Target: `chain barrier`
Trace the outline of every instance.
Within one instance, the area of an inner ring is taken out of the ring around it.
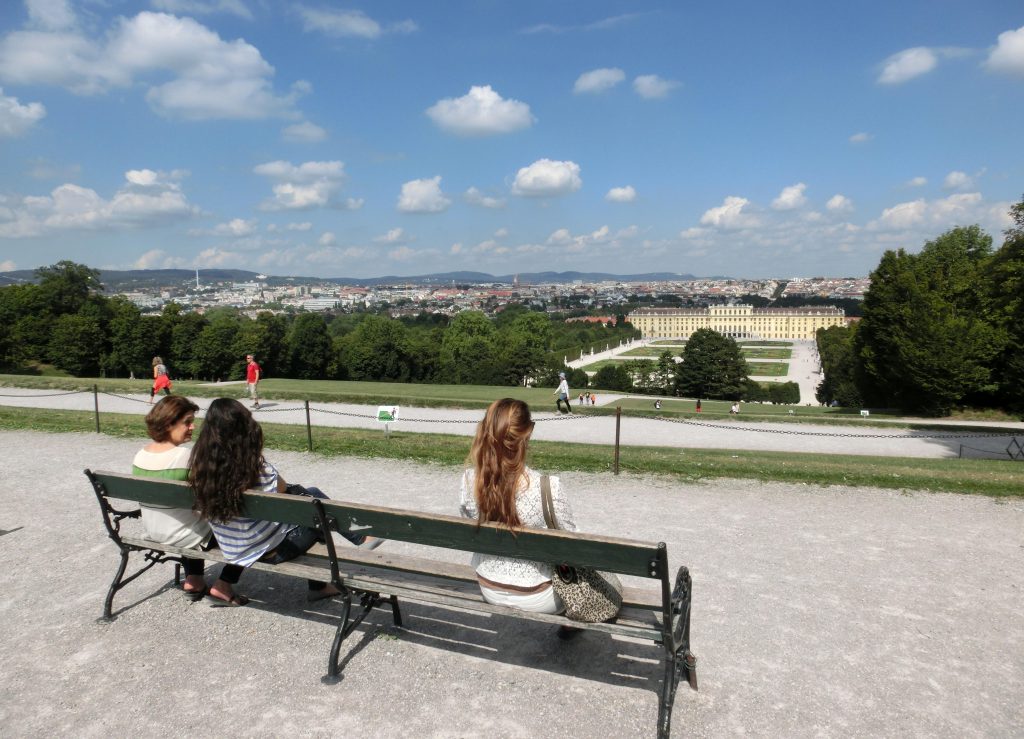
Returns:
[[[631,418],[681,424],[719,430],[726,429],[733,431],[815,437],[871,439],[955,439],[1012,437],[1020,435],[1020,430],[995,431],[987,433],[918,433],[914,432],[894,434],[870,434],[839,432],[803,431],[792,429],[765,428],[755,424],[733,424],[725,425],[721,422],[708,422],[687,418],[669,418],[661,416],[638,415]],[[577,421],[611,417],[603,415],[590,415],[577,412],[536,418],[536,423],[559,421]],[[457,424],[477,424],[479,419],[433,418],[402,418],[398,421],[410,423]],[[323,414],[376,421],[377,415],[313,407],[308,410]],[[76,394],[92,394],[91,391],[72,390],[45,394],[0,394],[0,397],[23,398],[36,398],[55,397]],[[139,403],[149,403],[146,399],[105,391],[98,391],[102,395]],[[259,408],[261,414],[301,411],[305,409],[301,407]]]

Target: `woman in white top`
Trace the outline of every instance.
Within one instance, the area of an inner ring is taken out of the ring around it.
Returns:
[[[528,406],[523,401],[507,398],[492,402],[478,427],[469,458],[471,466],[462,476],[460,511],[463,516],[483,522],[495,522],[516,529],[525,527],[545,528],[540,484],[542,475],[525,465],[528,442],[534,426]],[[551,586],[552,568],[550,564],[499,556],[475,553],[472,562],[477,574],[482,595],[487,602],[543,613],[559,613],[565,608]],[[570,531],[577,530],[573,514],[558,477],[551,476],[550,485],[557,520],[561,528]]]

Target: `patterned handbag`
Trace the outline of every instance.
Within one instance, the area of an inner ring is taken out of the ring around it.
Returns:
[[[554,564],[552,568],[552,587],[565,606],[564,616],[572,620],[595,623],[610,620],[616,616],[622,605],[622,584],[614,573],[601,573],[593,568]],[[550,529],[559,529],[552,498],[549,476],[543,475],[541,479],[542,505],[546,525]]]

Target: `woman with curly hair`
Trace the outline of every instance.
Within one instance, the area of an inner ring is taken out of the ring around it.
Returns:
[[[462,476],[460,511],[463,516],[482,522],[495,522],[515,531],[524,527],[546,529],[542,506],[541,475],[526,465],[528,443],[534,427],[527,403],[506,397],[491,403],[478,427],[467,462],[470,466]],[[511,606],[530,611],[553,614],[565,609],[551,585],[552,565],[528,560],[475,553],[472,560],[483,597],[489,603]],[[556,517],[560,527],[568,531],[577,531],[573,513],[557,476],[550,476],[549,481]]]
[[[263,457],[263,430],[246,407],[235,399],[219,398],[212,402],[206,413],[201,431],[190,457],[188,482],[195,492],[197,511],[210,522],[220,548],[229,562],[245,567],[261,560],[275,564],[291,560],[305,553],[322,538],[320,532],[308,527],[249,518],[244,513],[242,495],[247,490],[326,497],[319,489],[287,484],[276,468]],[[320,600],[340,593],[334,585],[310,580],[309,600]],[[358,546],[371,549],[379,545],[382,539],[343,532],[343,536]]]

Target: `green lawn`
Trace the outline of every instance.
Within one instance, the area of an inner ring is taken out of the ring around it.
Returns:
[[[747,361],[748,374],[758,376],[784,377],[788,374],[789,367],[788,363],[778,362],[779,363],[765,362],[753,362]]]
[[[793,350],[780,348],[763,348],[741,347],[741,352],[743,357],[748,360],[755,359],[791,359]]]
[[[668,349],[664,348],[660,348],[660,349],[648,346],[649,347],[641,347],[623,352],[618,356],[627,356],[633,358],[658,358]]]
[[[623,447],[620,451],[620,469],[627,473],[668,475],[687,482],[719,478],[734,478],[820,485],[870,486],[882,488],[981,494],[999,497],[1024,495],[1024,464],[996,460],[924,459],[899,458],[648,447]],[[387,438],[381,431],[314,427],[314,452],[321,455],[413,460],[451,466],[454,481],[459,467],[464,463],[471,441],[470,437],[393,431]],[[534,441],[531,445],[530,464],[542,470],[611,473],[613,463],[613,447],[605,445]],[[94,415],[88,412],[0,407],[0,429],[54,432],[94,432]],[[268,449],[299,451],[307,449],[306,428],[262,422]],[[144,422],[139,415],[101,414],[102,433],[118,437],[145,440]]]
[[[740,346],[749,345],[763,346],[784,347],[791,347],[793,343],[789,341],[773,340],[738,340],[737,342]]]
[[[657,340],[650,342],[651,345],[658,346],[668,346],[683,347],[687,343],[686,340],[672,340],[670,339],[666,340]]]

